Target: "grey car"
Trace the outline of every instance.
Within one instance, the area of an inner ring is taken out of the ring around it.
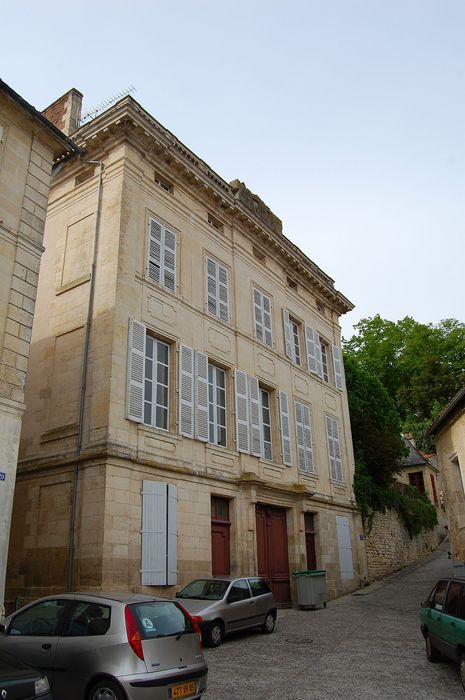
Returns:
[[[190,613],[198,624],[202,632],[202,638],[205,645],[215,647],[219,645],[225,635],[235,631],[255,628],[259,628],[265,633],[273,632],[275,625],[277,613],[276,604],[268,584],[260,577],[225,577],[200,578],[194,580],[176,594],[176,598],[180,599],[183,605]]]
[[[200,630],[192,618],[177,601],[137,594],[74,593],[46,597],[29,604],[3,620],[0,626],[0,649],[8,652],[24,662],[44,671],[48,678],[54,698],[70,700],[163,700],[179,698],[197,700],[206,692],[207,666],[201,647]]]

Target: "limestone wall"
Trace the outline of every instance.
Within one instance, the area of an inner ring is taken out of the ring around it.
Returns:
[[[429,553],[434,551],[445,537],[445,532],[443,528],[438,526],[436,529],[420,533],[417,537],[411,539],[407,530],[395,511],[387,510],[385,514],[376,513],[370,534],[366,534],[366,547],[369,577],[370,581],[381,579],[405,567],[414,563]]]

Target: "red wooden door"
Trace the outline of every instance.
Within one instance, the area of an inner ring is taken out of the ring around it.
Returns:
[[[290,581],[288,555],[288,546],[286,516],[285,509],[257,504],[256,511],[258,574],[267,580],[274,595],[278,605],[283,606],[290,605],[291,601],[290,592]]]
[[[228,500],[212,496],[211,507],[212,518],[211,523],[212,568],[212,575],[230,575],[230,533],[229,504]]]

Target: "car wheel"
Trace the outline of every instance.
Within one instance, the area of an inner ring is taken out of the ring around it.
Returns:
[[[266,615],[264,623],[262,627],[262,631],[266,634],[269,634],[273,632],[275,627],[275,619],[274,615],[270,612]]]
[[[101,679],[92,686],[86,700],[126,700],[126,696],[119,686],[116,683],[109,679]]]
[[[426,650],[426,654],[429,661],[433,663],[440,660],[440,653],[433,645],[429,634],[427,634],[425,641]]]
[[[464,690],[465,690],[465,653],[462,653],[461,658],[460,656],[459,666],[461,679]]]
[[[222,624],[218,621],[211,623],[206,636],[205,644],[210,647],[217,647],[220,645],[223,638],[223,628]]]

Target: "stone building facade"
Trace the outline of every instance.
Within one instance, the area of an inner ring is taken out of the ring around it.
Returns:
[[[334,281],[284,236],[280,219],[240,181],[227,183],[130,97],[126,97],[72,134],[85,153],[86,163],[69,163],[54,179],[48,212],[31,353],[33,360],[27,387],[27,404],[20,456],[9,562],[9,599],[69,589],[148,591],[170,595],[192,577],[214,573],[257,573],[267,577],[281,605],[295,603],[294,570],[325,568],[331,597],[357,588],[367,575],[362,526],[356,513],[352,487],[354,463],[341,353],[339,317],[353,306],[334,286]]]
[[[465,385],[459,391],[429,429],[427,435],[435,436],[435,441],[438,464],[441,472],[449,530],[452,558],[457,561],[465,562]]]
[[[0,80],[0,452],[1,456],[0,477],[0,614],[2,609],[11,515],[21,426],[24,409],[24,389],[28,365],[31,334],[46,212],[53,163],[75,154],[79,149],[49,121],[4,82]]]

